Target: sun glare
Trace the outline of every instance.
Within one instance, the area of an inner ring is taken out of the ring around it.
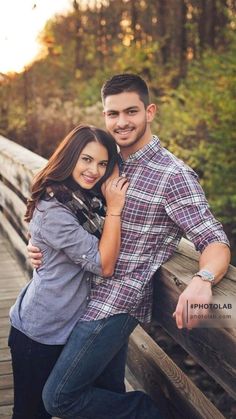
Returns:
[[[66,12],[71,9],[72,1],[68,0],[0,0],[0,72],[4,73],[11,72],[19,72],[23,70],[25,66],[34,60],[40,51],[40,47],[37,41],[37,37],[39,33],[44,27],[46,21],[56,14]]]

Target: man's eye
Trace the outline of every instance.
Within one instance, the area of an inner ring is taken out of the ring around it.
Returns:
[[[108,113],[107,116],[112,118],[117,117],[117,114],[115,113]]]
[[[127,112],[129,113],[127,114],[132,115],[137,113],[137,110],[131,110]]]

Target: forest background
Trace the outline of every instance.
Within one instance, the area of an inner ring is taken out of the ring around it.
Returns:
[[[42,48],[41,56],[19,74],[0,74],[0,133],[29,149],[47,158],[69,130],[82,121],[104,127],[100,97],[100,88],[104,81],[114,73],[135,72],[143,76],[150,86],[151,98],[158,106],[158,114],[153,124],[153,132],[158,135],[163,145],[188,164],[198,173],[213,212],[222,222],[232,245],[233,253],[232,263],[236,264],[236,79],[236,0],[97,0],[85,1],[73,0],[71,11],[66,15],[58,15],[48,21],[40,36]]]

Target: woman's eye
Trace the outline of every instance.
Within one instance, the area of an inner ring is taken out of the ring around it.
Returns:
[[[91,160],[87,157],[82,157],[82,161],[83,160],[86,162],[90,162]]]
[[[99,164],[101,165],[101,166],[106,168],[107,167],[107,163],[105,162],[103,162]]]

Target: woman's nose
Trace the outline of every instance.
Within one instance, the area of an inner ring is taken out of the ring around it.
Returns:
[[[94,164],[90,165],[90,170],[93,175],[97,175],[99,173],[98,166],[96,163],[92,163]]]

